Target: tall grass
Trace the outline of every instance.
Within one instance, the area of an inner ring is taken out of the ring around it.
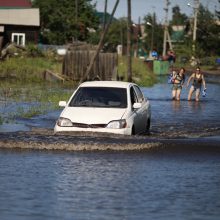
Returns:
[[[137,58],[133,58],[132,61],[132,80],[136,83],[141,86],[151,86],[155,84],[156,82],[156,78],[155,74],[151,71],[143,60]],[[124,57],[119,57],[118,66],[118,73],[119,77],[125,79],[123,80],[127,81],[127,57],[123,56]]]
[[[0,77],[3,79],[7,79],[7,81],[19,81],[24,83],[31,82],[42,82],[43,80],[43,73],[46,69],[50,69],[52,71],[57,72],[61,72],[61,63],[56,61],[52,59],[49,59],[45,57],[12,57],[4,61],[1,61],[0,70]]]

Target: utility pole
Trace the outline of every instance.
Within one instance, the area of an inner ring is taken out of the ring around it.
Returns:
[[[96,51],[95,52],[92,58],[91,59],[86,71],[85,75],[81,78],[80,83],[81,83],[86,80],[89,76],[93,66],[99,53],[103,46],[105,37],[107,33],[113,18],[118,5],[120,0],[116,0],[114,7],[111,14],[110,19],[109,18],[107,25],[106,23],[105,29],[102,34]]]
[[[139,15],[138,22],[137,37],[136,41],[137,39],[136,46],[137,44],[136,48],[137,52],[136,54],[138,58],[139,55],[139,49],[142,49],[140,48],[141,44],[140,46],[141,40],[141,18]]]
[[[154,47],[154,30],[156,21],[155,23],[155,18],[156,16],[154,11],[152,18],[151,33],[151,48],[150,46],[151,53],[153,51]]]
[[[75,22],[77,29],[77,31],[80,31],[78,29],[78,0],[75,0]],[[78,32],[77,32],[75,38],[76,38],[75,41],[78,41]]]
[[[194,18],[193,33],[193,40],[192,47],[193,55],[195,55],[196,45],[196,40],[197,24],[197,20],[199,5],[200,4],[199,0],[194,0]]]
[[[105,0],[104,12],[103,25],[103,32],[105,30],[106,22],[107,8],[108,0]]]
[[[124,41],[124,34],[123,25],[123,21],[120,21],[121,28],[120,33],[121,43],[122,49],[122,53],[123,55]]]
[[[128,15],[127,22],[127,62],[128,68],[127,73],[128,75],[127,74],[127,79],[130,83],[132,80],[132,67],[131,50],[131,30],[132,26],[131,21],[131,0],[127,0]]]
[[[78,20],[78,0],[75,0],[75,21],[77,24]]]
[[[169,44],[169,46],[171,50],[173,49],[172,46],[171,40],[168,29],[168,8],[170,4],[170,1],[169,0],[165,0],[166,2],[166,7],[164,8],[165,12],[165,17],[164,28],[164,32],[163,47],[163,54],[161,55],[165,56],[166,55],[167,47],[167,41]]]

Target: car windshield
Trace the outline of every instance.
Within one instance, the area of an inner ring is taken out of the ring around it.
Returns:
[[[93,107],[112,108],[126,108],[127,106],[127,93],[125,88],[104,87],[80,87],[72,99],[69,105],[71,107]]]

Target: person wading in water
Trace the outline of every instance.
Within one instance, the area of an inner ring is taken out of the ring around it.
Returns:
[[[172,77],[172,81],[173,85],[172,90],[172,99],[175,100],[179,101],[180,100],[180,96],[183,84],[184,84],[185,80],[185,69],[183,68],[182,67],[178,73],[174,73]]]
[[[197,67],[196,70],[196,72],[192,74],[189,78],[187,83],[187,87],[188,87],[191,80],[193,80],[193,82],[190,88],[188,95],[188,101],[190,101],[192,97],[192,95],[195,91],[196,92],[196,96],[195,100],[198,101],[199,101],[200,94],[202,85],[203,83],[203,88],[204,90],[202,91],[206,91],[206,84],[203,73],[201,71],[199,67]]]

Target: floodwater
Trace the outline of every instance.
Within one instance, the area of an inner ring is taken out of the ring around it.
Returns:
[[[0,150],[0,220],[6,220],[37,220],[48,219],[55,220],[66,219],[89,220],[136,219],[140,220],[147,219],[191,219],[218,220],[220,215],[220,150],[216,148],[212,149],[188,150],[180,150],[175,149],[169,150],[163,149],[155,151],[141,152],[80,152],[43,151]]]
[[[206,97],[201,97],[200,102],[191,101],[187,101],[187,97],[189,88],[183,88],[181,96],[181,101],[171,101],[171,89],[172,85],[167,84],[167,77],[162,77],[159,79],[159,83],[150,88],[142,88],[143,93],[150,101],[152,108],[151,136],[161,137],[188,137],[211,136],[215,135],[219,137],[220,131],[220,77],[206,75],[207,89],[207,93]],[[36,116],[28,119],[20,118],[15,118],[12,123],[9,123],[0,125],[0,132],[5,132],[28,131],[34,128],[40,128],[53,129],[56,121],[62,109],[50,112],[43,115]],[[23,103],[19,104],[18,102],[15,104],[8,104],[6,108],[2,109],[0,104],[0,113],[9,112],[13,109],[19,108],[20,105],[24,105]],[[28,103],[24,104],[28,107]]]
[[[143,88],[144,94],[150,99],[152,107],[152,133],[161,135],[162,134],[166,135],[173,136],[177,133],[185,137],[201,136],[208,136],[212,133],[219,132],[220,130],[220,81],[220,77],[218,77],[207,75],[205,79],[206,79],[207,94],[206,97],[200,97],[200,102],[195,102],[194,97],[190,103],[187,99],[189,88],[184,87],[182,90],[181,101],[171,101],[171,91],[172,85],[166,83],[166,78],[162,77],[160,82],[151,88]]]
[[[188,89],[183,89],[181,102],[171,101],[171,86],[167,84],[165,78],[161,78],[161,82],[151,88],[142,88],[145,96],[150,98],[152,109],[152,127],[150,136],[145,138],[161,139],[165,137],[174,138],[179,137],[191,140],[195,138],[197,144],[182,142],[177,138],[172,146],[152,149],[144,151],[83,151],[79,152],[9,149],[0,149],[0,220],[34,220],[49,219],[104,220],[121,219],[130,220],[156,219],[169,220],[175,219],[200,220],[219,220],[220,212],[220,147],[219,140],[220,118],[220,85],[217,78],[207,77],[207,96],[198,103],[193,101],[187,102],[187,95]],[[33,126],[52,129],[60,110],[29,119],[18,119],[17,123],[29,128]],[[209,144],[202,145],[203,141],[199,136],[209,136],[206,140]],[[145,137],[139,137],[142,142]],[[11,132],[9,124],[7,130]],[[138,143],[138,137],[134,139]],[[120,142],[120,137],[116,140]]]

